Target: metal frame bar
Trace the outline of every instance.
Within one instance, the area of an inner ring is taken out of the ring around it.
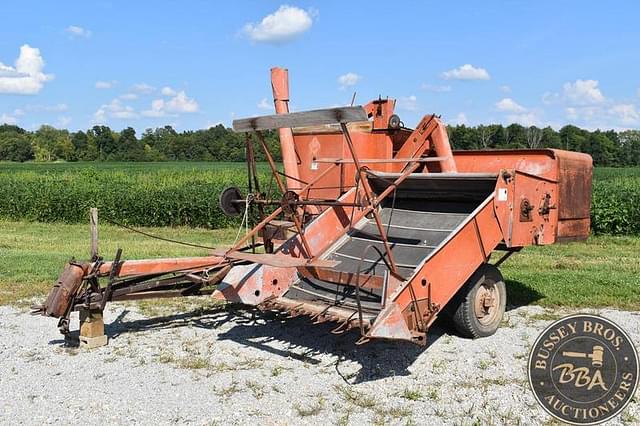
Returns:
[[[417,162],[421,163],[438,162],[443,160],[448,157],[428,157],[426,158],[399,158],[383,159],[379,158],[365,159],[361,159],[358,161],[362,164],[379,164],[398,163]],[[334,158],[322,158],[314,160],[317,163],[328,163],[349,164],[353,164],[353,161],[348,159]]]
[[[243,246],[250,238],[258,233],[265,226],[279,215],[283,210],[281,206],[280,206],[258,224],[235,245],[228,251],[234,251]],[[328,167],[325,171],[320,174],[311,182],[306,185],[297,192],[301,193],[313,186],[316,183],[323,178],[335,167],[338,165],[331,166],[333,167]]]
[[[270,152],[263,135],[260,131],[255,131],[257,137],[265,154],[266,158],[274,176],[279,189],[284,194],[287,190],[278,173],[277,167]],[[304,231],[302,222],[294,210],[291,216],[304,248],[308,256],[312,256],[309,244],[304,236]]]
[[[394,273],[398,273],[396,263],[390,247],[388,243],[386,232],[383,227],[381,219],[374,205],[376,201],[374,197],[365,172],[360,164],[350,135],[346,124],[342,123],[340,125],[355,166],[358,172],[359,179],[362,184],[362,187],[369,204],[367,210],[372,212],[379,232],[385,248],[386,253],[390,263],[391,268]]]
[[[362,121],[368,121],[367,114],[362,106],[353,106],[349,107],[344,107],[314,110],[284,114],[279,114],[246,118],[233,120],[232,126],[235,132],[246,132],[285,128],[291,128],[317,125],[340,124]]]

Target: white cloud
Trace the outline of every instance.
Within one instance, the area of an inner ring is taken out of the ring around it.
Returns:
[[[417,97],[414,95],[409,95],[411,96],[401,97],[397,100],[397,104],[398,108],[403,110],[410,111],[415,111],[418,109],[417,102]]]
[[[178,93],[175,90],[170,87],[166,86],[161,89],[161,94],[165,96],[174,96]]]
[[[637,109],[635,105],[631,104],[618,104],[613,106],[609,109],[609,113],[623,125],[636,125],[640,123],[640,114]]]
[[[631,103],[617,103],[619,104],[600,105],[572,106],[565,108],[566,118],[572,122],[580,126],[591,130],[607,128],[619,130],[623,130],[640,126],[640,111],[636,105]]]
[[[92,33],[90,30],[77,26],[73,25],[66,27],[65,32],[67,33],[73,38],[87,38],[91,37]]]
[[[454,120],[453,120],[455,124],[460,125],[467,124],[468,122],[468,120],[466,115],[464,112],[460,112],[460,114],[459,112]]]
[[[102,104],[94,114],[94,123],[103,124],[107,122],[109,118],[124,119],[130,119],[137,118],[138,115],[132,106],[124,105],[117,98],[112,100],[109,104]]]
[[[156,99],[151,102],[151,108],[148,110],[142,111],[142,115],[146,117],[162,117],[167,115],[164,106],[165,105],[164,100],[160,99]]]
[[[579,121],[591,127],[595,128],[595,121],[600,121],[604,118],[605,112],[601,106],[578,106],[574,107],[568,107],[565,109],[566,115],[569,120],[575,121]]]
[[[636,93],[639,98],[640,96],[640,88],[638,88]]]
[[[45,63],[38,48],[33,48],[27,44],[20,46],[20,54],[16,61],[14,67],[7,66],[0,62],[0,93],[28,95],[37,94],[43,87],[45,82],[52,80],[55,77],[51,74],[42,73]]]
[[[450,85],[435,85],[427,84],[423,83],[421,86],[421,89],[427,91],[439,93],[448,92],[450,92],[452,89]]]
[[[56,124],[56,126],[60,128],[64,128],[68,126],[71,122],[72,121],[71,117],[65,116],[60,116],[57,121]]]
[[[250,39],[255,42],[262,42],[278,44],[289,41],[299,36],[311,28],[313,21],[311,14],[305,10],[295,7],[286,5],[282,5],[277,11],[264,17],[259,23],[249,23],[244,26],[242,32]]]
[[[510,93],[511,91],[511,87],[508,85],[501,85],[499,88],[500,91],[504,93]]]
[[[349,72],[345,74],[340,76],[339,76],[337,80],[340,85],[342,89],[344,89],[348,87],[356,85],[362,78],[361,76],[357,74],[352,72]]]
[[[176,92],[176,95],[168,100],[160,99],[156,99],[151,102],[151,109],[142,112],[143,115],[147,117],[160,117],[173,114],[173,115],[181,113],[193,113],[198,111],[199,107],[198,103],[193,98],[189,98],[184,91]]]
[[[605,101],[605,98],[598,86],[599,82],[596,80],[581,80],[579,79],[572,83],[568,82],[563,85],[563,93],[566,99],[574,104],[579,105],[597,104]]]
[[[511,98],[504,98],[495,104],[496,108],[500,111],[508,112],[519,113],[526,111],[526,108],[520,105]]]
[[[197,112],[199,108],[198,103],[193,99],[188,97],[184,91],[179,91],[175,96],[165,103],[167,112],[190,113]]]
[[[0,124],[3,124],[14,125],[17,123],[17,119],[13,116],[11,116],[5,113],[4,113],[0,115]]]
[[[465,64],[460,67],[443,72],[441,75],[442,78],[448,80],[489,80],[490,76],[486,69],[474,66],[470,64]]]
[[[115,79],[111,81],[97,81],[95,84],[95,88],[98,89],[109,89],[113,87],[116,83]]]
[[[19,108],[14,110],[13,115],[17,117],[17,116],[21,116],[25,115],[25,111],[22,109]]]
[[[134,100],[138,98],[138,95],[134,93],[126,93],[119,96],[119,98],[123,100]]]
[[[541,122],[540,118],[537,112],[526,112],[518,114],[511,114],[506,117],[510,123],[517,123],[522,125],[526,127],[535,126],[539,126]]]
[[[272,110],[274,107],[275,106],[266,99],[268,98],[262,98],[260,102],[257,104],[257,108],[264,110]]]
[[[559,102],[561,98],[560,94],[546,91],[542,96],[542,102],[547,105],[552,104]]]
[[[24,108],[29,111],[46,112],[62,112],[68,110],[68,105],[65,103],[57,103],[59,104],[47,105],[37,104],[33,105],[29,104]]]
[[[139,83],[132,86],[131,90],[136,93],[143,94],[150,94],[154,92],[156,88],[152,86],[145,83]]]

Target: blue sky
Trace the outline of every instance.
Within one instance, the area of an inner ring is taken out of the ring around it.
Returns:
[[[356,102],[363,104],[379,95],[397,98],[397,111],[406,125],[413,126],[423,114],[438,113],[449,123],[481,124],[518,122],[522,124],[557,127],[570,123],[589,128],[640,128],[640,32],[638,25],[640,3],[568,1],[442,2],[241,1],[233,2],[193,1],[24,1],[5,3],[0,35],[0,120],[33,129],[45,123],[74,130],[104,123],[117,130],[130,126],[138,130],[170,124],[181,130],[205,128],[220,122],[229,125],[233,117],[271,113],[270,67],[285,66],[290,71],[292,109],[297,110],[346,104],[357,91]]]

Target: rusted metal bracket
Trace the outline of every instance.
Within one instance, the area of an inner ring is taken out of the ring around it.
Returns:
[[[106,304],[110,297],[114,280],[118,273],[120,269],[121,265],[121,261],[122,249],[118,247],[114,260],[112,264],[108,283],[105,289],[102,294],[102,299],[100,307],[100,312],[104,311]]]

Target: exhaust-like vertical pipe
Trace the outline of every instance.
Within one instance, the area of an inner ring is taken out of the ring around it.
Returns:
[[[286,177],[286,184],[287,188],[295,188],[300,186],[299,182],[295,180],[299,178],[299,173],[295,149],[292,132],[291,128],[282,128],[278,130],[283,160],[284,170]],[[284,114],[289,113],[288,103],[289,97],[288,70],[284,68],[275,67],[271,69],[271,79],[275,110],[277,114]]]
[[[447,131],[446,126],[438,119],[434,117],[434,119],[438,121],[438,126],[432,134],[431,139],[436,156],[445,158],[440,161],[441,172],[457,172],[456,164],[453,155]]]

